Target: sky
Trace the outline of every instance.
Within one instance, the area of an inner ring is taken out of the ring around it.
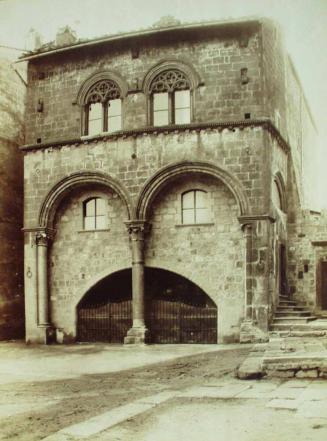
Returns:
[[[327,0],[0,0],[0,44],[25,49],[28,32],[32,27],[41,34],[44,42],[53,40],[58,29],[68,24],[76,31],[79,38],[92,38],[104,35],[147,28],[164,16],[171,15],[183,22],[188,22],[257,16],[271,17],[280,23],[284,31],[286,46],[293,60],[319,131],[319,144],[321,185],[319,198],[322,204],[327,208],[327,133]]]

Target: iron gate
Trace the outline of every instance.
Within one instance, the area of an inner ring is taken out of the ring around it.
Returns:
[[[124,301],[109,302],[100,304],[92,303],[83,305],[78,310],[78,340],[84,342],[98,342],[123,343],[125,337],[132,324],[132,300],[126,300]]]
[[[147,320],[147,325],[150,331],[150,336],[153,343],[203,343],[213,344],[217,343],[217,308],[213,306],[199,306],[187,304],[180,301],[152,300],[149,308]]]

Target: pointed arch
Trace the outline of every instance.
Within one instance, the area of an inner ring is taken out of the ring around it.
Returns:
[[[273,182],[274,182],[277,187],[278,192],[280,200],[281,206],[281,210],[286,213],[287,209],[286,191],[285,182],[282,174],[279,171],[275,173]]]
[[[162,60],[150,68],[143,80],[142,88],[145,94],[148,95],[151,93],[151,86],[152,82],[156,77],[160,73],[169,70],[176,70],[181,72],[187,78],[189,82],[190,90],[194,90],[196,88],[200,85],[200,77],[192,65],[185,61],[173,58]]]
[[[134,208],[127,191],[121,183],[116,179],[104,173],[96,171],[89,171],[85,170],[74,173],[64,178],[55,184],[45,197],[40,209],[38,221],[40,227],[52,229],[55,214],[58,207],[61,202],[73,189],[90,184],[97,184],[115,191],[120,197],[126,206],[128,219],[134,218]]]
[[[240,216],[248,214],[249,210],[249,203],[247,197],[240,181],[232,175],[226,170],[210,162],[200,162],[186,161],[171,164],[162,168],[149,179],[145,184],[139,195],[136,206],[136,214],[137,218],[145,220],[148,219],[149,211],[153,201],[159,192],[170,182],[178,177],[185,175],[196,174],[205,175],[213,177],[224,183],[229,189],[234,196],[237,202]]]
[[[114,71],[101,71],[93,74],[84,81],[81,86],[77,94],[75,101],[78,105],[83,106],[86,104],[87,95],[91,87],[100,81],[106,81],[104,80],[112,81],[117,84],[120,90],[121,97],[125,98],[128,92],[128,87],[127,83],[120,74]]]

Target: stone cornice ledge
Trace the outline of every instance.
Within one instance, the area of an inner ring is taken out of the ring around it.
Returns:
[[[59,147],[67,145],[95,143],[104,140],[115,140],[119,138],[126,138],[131,137],[135,138],[139,136],[151,134],[156,135],[162,133],[166,134],[171,133],[176,133],[193,131],[198,132],[202,130],[217,130],[220,132],[226,129],[233,132],[236,129],[242,130],[247,127],[253,128],[256,127],[261,127],[265,129],[274,137],[285,152],[290,152],[290,147],[289,145],[269,118],[262,118],[260,119],[250,119],[230,121],[215,122],[195,123],[180,125],[173,125],[157,127],[146,127],[130,130],[119,131],[112,133],[105,133],[95,136],[83,136],[75,139],[57,140],[41,143],[24,145],[20,147],[20,150],[25,151]]]
[[[255,215],[247,215],[239,216],[238,219],[241,225],[245,225],[253,223],[255,221],[267,220],[272,223],[274,223],[276,220],[272,215],[268,214],[259,214]]]

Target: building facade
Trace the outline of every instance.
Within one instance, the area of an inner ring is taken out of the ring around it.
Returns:
[[[14,68],[13,64],[20,52],[7,47],[0,46],[0,340],[24,337],[24,299],[23,276],[23,238],[21,232],[23,225],[23,159],[19,149],[24,141],[24,113],[26,86],[22,77],[25,68],[20,69],[20,73]]]
[[[32,342],[109,341],[113,342],[206,343],[265,340],[279,297],[291,294],[288,278],[289,227],[288,198],[292,198],[292,212],[301,213],[302,179],[306,162],[302,161],[306,138],[300,134],[308,131],[297,118],[298,106],[293,106],[289,83],[300,93],[297,78],[283,47],[278,27],[266,19],[184,25],[174,22],[144,31],[79,42],[66,29],[58,45],[48,45],[22,59],[28,62],[28,90],[26,120],[26,143],[23,147],[25,204],[24,211],[26,340]],[[303,108],[311,134],[313,123],[304,100]]]

